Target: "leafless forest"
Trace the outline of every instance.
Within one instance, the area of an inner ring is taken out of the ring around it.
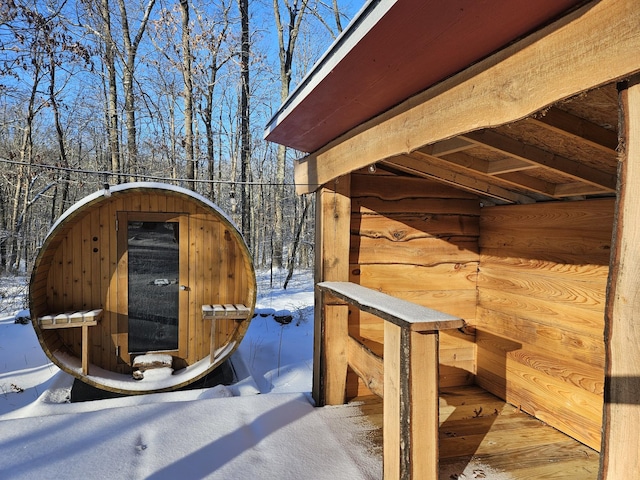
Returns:
[[[313,258],[313,198],[294,195],[291,161],[301,154],[263,141],[264,125],[305,72],[338,34],[359,5],[337,0],[118,0],[3,0],[0,4],[0,272],[29,271],[38,249],[54,221],[76,201],[108,184],[136,181],[156,181],[180,185],[204,194],[232,216],[247,239],[257,267],[309,265]]]

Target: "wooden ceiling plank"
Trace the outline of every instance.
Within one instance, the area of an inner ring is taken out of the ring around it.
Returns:
[[[509,183],[515,186],[550,197],[556,197],[556,185],[540,179],[518,172],[512,172],[496,175],[495,177],[501,180]]]
[[[466,169],[472,170],[474,173],[482,175],[488,178],[498,178],[518,188],[528,190],[550,197],[554,197],[555,185],[540,179],[534,178],[524,174],[517,173],[518,170],[537,168],[537,166],[514,159],[511,163],[509,159],[494,161],[489,161],[463,153],[454,153],[440,159],[445,162],[450,163]],[[504,168],[497,168],[494,164],[498,162],[503,162]],[[414,153],[420,155],[425,155],[424,148]],[[512,168],[508,169],[505,165],[512,163]],[[520,167],[516,169],[516,164]]]
[[[582,195],[594,195],[610,193],[609,191],[590,184],[586,184],[578,182],[573,183],[557,184],[555,187],[553,196],[557,198],[561,198]]]
[[[466,134],[462,137],[483,146],[533,164],[537,166],[569,176],[577,181],[591,184],[602,188],[606,191],[614,192],[616,187],[616,175],[608,174],[560,155],[539,148],[532,145],[524,144],[515,139],[502,135],[490,130],[483,130]]]
[[[516,172],[529,169],[536,168],[536,165],[533,165],[529,162],[525,162],[517,158],[510,157],[504,159],[496,160],[489,162],[487,173],[490,175],[498,175],[507,173]]]
[[[436,157],[440,157],[455,153],[464,151],[474,147],[473,143],[458,137],[454,137],[419,149],[425,153]]]
[[[486,160],[463,153],[453,153],[443,157],[436,156],[444,161],[469,169],[482,174],[487,174],[490,166],[490,162]],[[428,155],[424,150],[420,150],[415,153]]]
[[[468,176],[451,170],[441,163],[446,163],[434,157],[427,156],[423,153],[415,153],[417,154],[403,155],[386,160],[383,162],[401,170],[435,179],[447,183],[464,190],[473,192],[480,195],[490,197],[508,203],[521,203],[526,204],[535,203],[534,199],[505,189],[480,179]]]
[[[487,160],[464,153],[460,152],[458,153],[452,153],[440,158],[446,161],[462,167],[471,169],[477,172],[488,175],[495,175],[512,172],[525,170],[539,167],[538,166],[515,158],[506,158],[498,160]],[[426,153],[422,148],[418,153]]]
[[[596,124],[555,107],[554,107],[524,121],[554,132],[586,143],[608,154],[615,153],[617,149],[618,143],[617,132],[602,127]]]

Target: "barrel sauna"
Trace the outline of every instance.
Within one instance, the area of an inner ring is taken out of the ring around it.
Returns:
[[[49,358],[64,371],[89,384],[108,391],[130,394],[170,391],[194,382],[212,371],[234,352],[247,330],[255,308],[256,282],[252,258],[242,236],[229,218],[209,200],[189,190],[159,183],[130,183],[105,188],[85,198],[66,211],[50,230],[37,256],[30,279],[30,306],[32,321],[40,343]]]

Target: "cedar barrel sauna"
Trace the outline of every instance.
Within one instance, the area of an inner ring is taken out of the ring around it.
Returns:
[[[63,370],[90,385],[113,392],[131,394],[170,391],[194,382],[215,369],[237,348],[249,325],[255,307],[256,279],[251,256],[242,236],[228,217],[212,202],[190,190],[158,183],[131,183],[110,187],[88,196],[66,211],[50,230],[35,261],[30,282],[30,307],[33,324],[42,347],[51,360]]]

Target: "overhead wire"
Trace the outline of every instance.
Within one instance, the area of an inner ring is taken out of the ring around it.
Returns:
[[[3,163],[20,166],[25,166],[81,174],[101,176],[102,178],[115,177],[120,177],[137,178],[147,180],[153,180],[169,182],[182,182],[195,183],[218,184],[241,185],[272,186],[295,186],[296,184],[292,182],[279,183],[275,182],[246,181],[201,179],[177,178],[155,175],[128,173],[118,173],[110,171],[100,170],[92,170],[70,167],[66,167],[55,165],[30,163],[0,158],[0,163]]]

